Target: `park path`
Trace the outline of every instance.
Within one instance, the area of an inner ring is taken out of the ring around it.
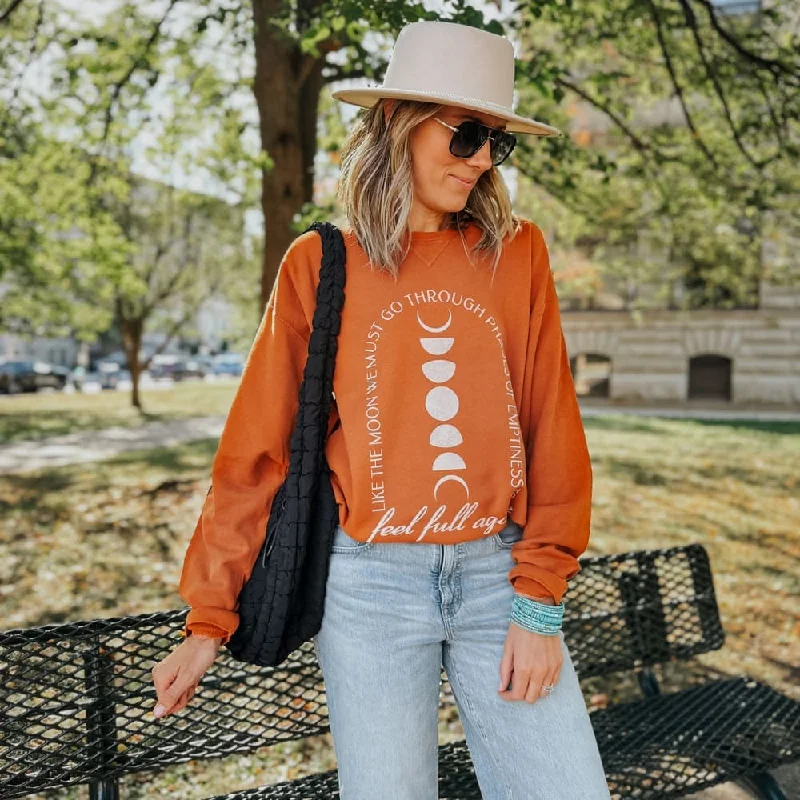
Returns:
[[[712,420],[740,420],[766,422],[800,422],[800,410],[750,409],[739,409],[708,407],[638,407],[621,405],[617,406],[604,405],[599,403],[591,404],[580,402],[582,417],[592,417],[618,415],[625,415],[682,419],[686,418]]]
[[[190,441],[220,437],[226,416],[220,415],[148,423],[132,427],[115,427],[99,430],[88,430],[36,440],[25,440],[0,446],[0,474],[25,473],[45,468],[103,460],[126,451],[171,446]],[[800,411],[755,410],[751,411],[707,408],[661,408],[614,406],[582,404],[581,408],[584,418],[622,414],[638,416],[653,416],[675,418],[718,419],[724,420],[741,419],[764,421],[789,421],[800,422]]]
[[[222,431],[226,416],[220,415],[148,423],[133,427],[114,427],[98,430],[87,430],[36,440],[24,440],[0,447],[0,474],[24,473],[46,468],[103,460],[128,451],[172,446],[191,441],[209,438],[218,438]]]

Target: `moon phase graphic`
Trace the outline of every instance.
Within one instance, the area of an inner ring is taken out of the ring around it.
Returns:
[[[426,352],[432,355],[442,355],[449,351],[454,343],[454,339],[450,337],[439,337],[435,338],[427,337],[422,337],[420,340],[421,345]]]
[[[455,426],[447,424],[442,424],[433,429],[430,435],[430,445],[437,447],[444,448],[457,446],[463,442],[463,438],[461,433]]]
[[[448,311],[448,319],[447,323],[438,328],[433,326],[426,325],[422,320],[420,316],[419,311],[417,311],[417,318],[419,323],[422,328],[429,332],[434,333],[440,333],[448,329],[452,322],[452,312]]]
[[[455,481],[463,485],[467,499],[469,496],[469,489],[467,484],[461,476],[453,475],[448,475],[441,478],[436,484],[434,488],[434,499],[438,499],[438,491],[441,485],[449,481]]]
[[[431,418],[437,422],[450,424],[438,424],[431,432],[429,442],[431,446],[442,449],[455,447],[463,443],[463,437],[459,429],[450,422],[457,416],[460,405],[458,395],[451,387],[444,385],[453,378],[456,368],[455,362],[440,358],[426,361],[422,365],[422,373],[429,382],[436,385],[428,391],[425,400],[426,411]],[[443,485],[451,481],[455,482],[463,487],[466,497],[470,496],[469,487],[465,479],[453,472],[465,470],[467,465],[458,453],[448,450],[438,454],[433,461],[432,470],[437,471],[448,471],[436,483],[434,489],[434,498],[438,500],[438,492]],[[454,337],[438,336],[426,336],[419,339],[421,346],[426,353],[432,356],[441,356],[449,352],[454,343]],[[426,324],[417,310],[417,320],[422,329],[431,334],[441,334],[449,329],[453,320],[452,311],[448,310],[448,319],[446,323],[438,327]]]

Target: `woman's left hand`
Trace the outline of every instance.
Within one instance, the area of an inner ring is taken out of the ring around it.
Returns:
[[[563,654],[560,641],[560,635],[545,635],[529,631],[512,622],[510,622],[500,666],[500,685],[498,692],[504,700],[524,700],[532,704],[542,697],[546,697],[548,693],[541,689],[543,685],[556,685],[563,661]],[[513,678],[511,689],[506,688]]]

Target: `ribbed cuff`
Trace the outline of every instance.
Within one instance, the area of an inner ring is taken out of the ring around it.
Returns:
[[[201,633],[205,635],[211,635],[215,637],[224,636],[222,644],[226,644],[239,625],[239,614],[222,608],[208,607],[198,607],[190,610],[187,615],[184,627],[184,634],[188,636],[192,633]]]
[[[226,631],[214,625],[203,623],[193,623],[189,626],[185,627],[184,632],[187,637],[194,635],[205,636],[212,638],[222,638],[221,644],[225,645],[230,638],[230,634]]]
[[[524,572],[522,572],[523,565],[517,564],[509,571],[509,579],[516,592],[532,596],[549,596],[553,598],[554,602],[559,603],[566,592],[567,586],[567,581],[551,572],[531,563],[524,563]]]

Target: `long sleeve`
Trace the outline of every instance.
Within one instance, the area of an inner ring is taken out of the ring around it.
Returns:
[[[527,400],[530,406],[520,411],[527,415],[527,475],[528,511],[522,539],[513,545],[511,552],[516,565],[509,571],[509,580],[517,593],[537,598],[550,597],[558,604],[567,588],[567,581],[579,572],[578,557],[586,550],[589,538],[592,488],[592,468],[563,334],[557,297],[544,240],[538,228],[534,232],[534,274],[539,276],[538,302],[533,303],[526,367]]]
[[[190,607],[184,632],[220,636],[225,644],[238,625],[237,602],[240,590],[250,574],[264,537],[273,499],[288,472],[291,433],[298,407],[298,395],[306,359],[310,333],[307,314],[302,307],[291,275],[293,260],[298,260],[299,237],[289,249],[282,263],[248,357],[222,432],[211,469],[211,484],[186,553],[178,591]]]

